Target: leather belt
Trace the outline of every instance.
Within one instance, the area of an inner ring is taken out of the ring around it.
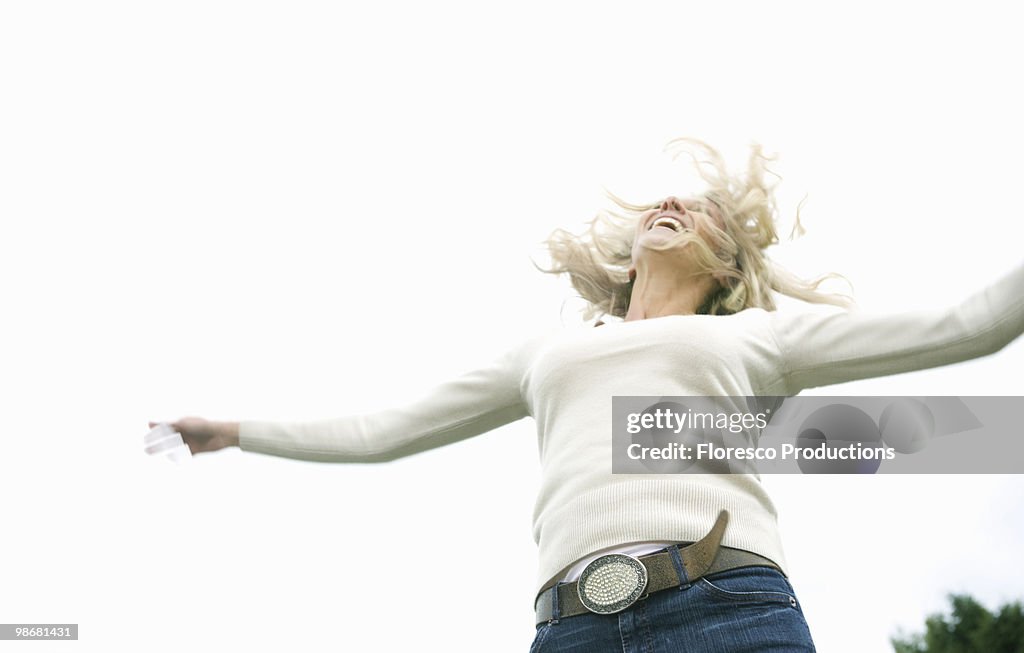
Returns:
[[[709,533],[696,543],[672,546],[663,551],[635,558],[619,554],[609,554],[595,559],[584,569],[578,581],[558,584],[540,592],[535,602],[537,624],[557,619],[591,612],[611,614],[621,611],[651,593],[693,582],[703,576],[741,567],[767,566],[783,572],[774,562],[767,558],[744,550],[720,546],[728,520],[728,511],[722,510]],[[555,612],[555,596],[558,604]]]

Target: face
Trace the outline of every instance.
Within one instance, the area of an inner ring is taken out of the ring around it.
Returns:
[[[704,198],[680,199],[670,196],[655,208],[644,212],[639,218],[632,251],[633,264],[629,271],[631,279],[635,274],[635,263],[650,250],[650,245],[661,246],[670,241],[680,232],[693,232],[714,248],[714,236],[712,232],[712,224],[721,230],[725,230],[725,223],[720,211],[711,201]],[[687,250],[691,250],[690,243],[684,242],[663,253],[673,255],[673,259],[682,265],[687,261]]]

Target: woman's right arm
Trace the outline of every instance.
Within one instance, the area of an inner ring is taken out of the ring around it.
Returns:
[[[436,386],[417,399],[385,410],[328,419],[305,421],[244,420],[239,422],[218,422],[186,417],[171,424],[194,453],[219,449],[228,446],[238,446],[243,450],[303,460],[330,462],[383,462],[452,443],[499,427],[527,416],[528,408],[521,394],[520,386],[533,349],[543,338],[535,337],[524,342],[484,366]]]

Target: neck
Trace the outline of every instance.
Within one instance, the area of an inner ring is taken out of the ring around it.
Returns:
[[[714,288],[714,280],[708,275],[673,269],[651,269],[639,268],[633,286],[629,308],[623,321],[629,321],[654,318],[672,315],[695,315]]]

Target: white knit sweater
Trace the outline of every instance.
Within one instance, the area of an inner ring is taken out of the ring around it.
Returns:
[[[747,310],[732,316],[673,316],[607,324],[597,328],[561,329],[529,339],[485,366],[438,386],[417,401],[388,410],[327,420],[296,422],[242,421],[239,442],[243,450],[314,461],[361,462],[389,460],[463,439],[530,415],[536,420],[542,475],[534,516],[534,536],[539,548],[538,590],[577,561],[598,550],[636,542],[697,540],[709,530],[721,509],[728,509],[731,518],[722,544],[755,552],[787,567],[777,527],[776,509],[756,474],[612,475],[612,397],[618,395],[683,396],[794,395],[807,388],[943,365],[995,352],[1024,331],[1024,265],[953,308],[882,316],[842,311],[816,312]]]

